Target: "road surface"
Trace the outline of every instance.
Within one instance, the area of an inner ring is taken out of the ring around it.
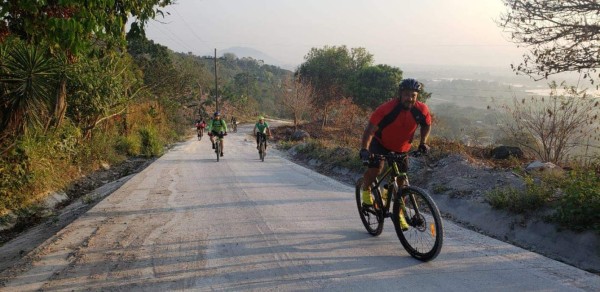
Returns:
[[[270,148],[265,162],[260,162],[253,139],[246,134],[252,130],[249,126],[240,126],[238,133],[227,135],[224,157],[218,163],[207,139],[202,141],[190,140],[178,145],[41,246],[30,255],[34,262],[4,273],[2,291],[43,291],[84,290],[151,291],[184,290],[210,291],[235,290],[284,291],[295,290],[356,291],[374,290],[395,291],[406,290],[425,291],[600,291],[600,277],[497,240],[479,234],[445,221],[445,237],[443,251],[433,262],[423,263],[412,258],[402,249],[389,220],[380,237],[372,237],[364,230],[355,207],[353,188],[328,178],[284,159],[280,153]]]

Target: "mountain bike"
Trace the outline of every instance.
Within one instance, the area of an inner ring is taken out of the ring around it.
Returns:
[[[222,146],[222,142],[224,138],[225,134],[226,135],[228,134],[221,132],[219,134],[215,135],[214,141],[215,145],[215,151],[218,163],[220,160],[220,156],[222,156],[222,151],[223,153]]]
[[[259,141],[259,148],[258,146],[259,153],[260,160],[264,162],[264,159],[266,155],[266,135],[263,133],[257,133]]]
[[[386,155],[375,155],[375,159],[385,159],[387,163],[385,170],[375,181],[371,186],[371,191],[373,198],[373,205],[369,206],[363,204],[361,194],[363,178],[359,179],[356,184],[356,202],[361,220],[369,233],[375,237],[382,233],[385,218],[390,217],[394,225],[396,233],[404,249],[413,257],[422,261],[428,261],[433,259],[441,252],[443,241],[443,226],[440,213],[435,203],[426,190],[409,185],[407,173],[399,171],[398,162],[403,161],[409,153],[390,153]],[[408,229],[403,230],[400,224],[399,216],[403,216],[409,226]],[[411,156],[419,156],[419,151],[411,152]],[[402,185],[398,186],[398,178],[400,178]],[[393,206],[391,214],[390,207],[393,201]]]

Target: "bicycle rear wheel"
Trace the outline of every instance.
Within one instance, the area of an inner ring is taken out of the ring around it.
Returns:
[[[362,178],[357,181],[355,189],[357,207],[362,222],[367,231],[373,236],[377,236],[381,234],[383,229],[384,218],[384,214],[382,208],[375,208],[372,206],[363,206],[362,201],[362,196],[361,192],[363,179]],[[374,187],[372,191],[375,197],[378,195],[378,190]]]
[[[425,190],[415,187],[410,186],[399,191],[401,195],[396,197],[393,208],[393,215],[392,220],[394,224],[397,235],[405,250],[413,257],[422,261],[428,261],[433,259],[438,256],[442,248],[443,240],[443,226],[440,213],[435,203],[430,196]],[[401,209],[404,217],[410,227],[406,230],[402,230],[398,219],[401,213]]]

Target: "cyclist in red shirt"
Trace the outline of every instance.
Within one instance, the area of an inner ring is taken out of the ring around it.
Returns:
[[[195,126],[197,130],[199,136],[202,136],[205,126],[206,128],[206,123],[203,119],[201,120],[196,120]]]
[[[371,159],[373,154],[385,155],[391,152],[402,153],[410,150],[415,131],[420,125],[420,139],[419,150],[427,153],[430,147],[426,144],[431,130],[431,117],[428,107],[423,103],[416,100],[423,87],[421,83],[414,79],[403,79],[399,85],[398,97],[379,106],[372,114],[363,135],[361,144],[360,157],[363,161],[369,161],[368,168],[363,177],[362,196],[363,204],[369,206],[373,205],[370,187],[376,178],[383,170],[385,161]],[[408,168],[408,157],[404,160],[398,163],[401,172],[406,172]],[[403,181],[399,180],[397,184],[402,185]]]

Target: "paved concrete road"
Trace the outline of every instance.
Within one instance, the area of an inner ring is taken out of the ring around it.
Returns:
[[[268,290],[273,291],[296,290],[357,291],[371,290],[456,291],[600,291],[600,277],[459,227],[447,221],[444,247],[439,257],[432,262],[422,263],[410,257],[402,248],[389,220],[380,237],[372,237],[366,233],[356,211],[353,189],[281,158],[272,148],[264,163],[259,161],[254,142],[245,134],[251,130],[246,125],[227,137],[224,157],[218,164],[208,142],[191,140],[177,146],[40,247],[33,256],[33,263],[13,270],[13,275],[1,290],[5,291],[114,290],[131,291],[200,290]]]

